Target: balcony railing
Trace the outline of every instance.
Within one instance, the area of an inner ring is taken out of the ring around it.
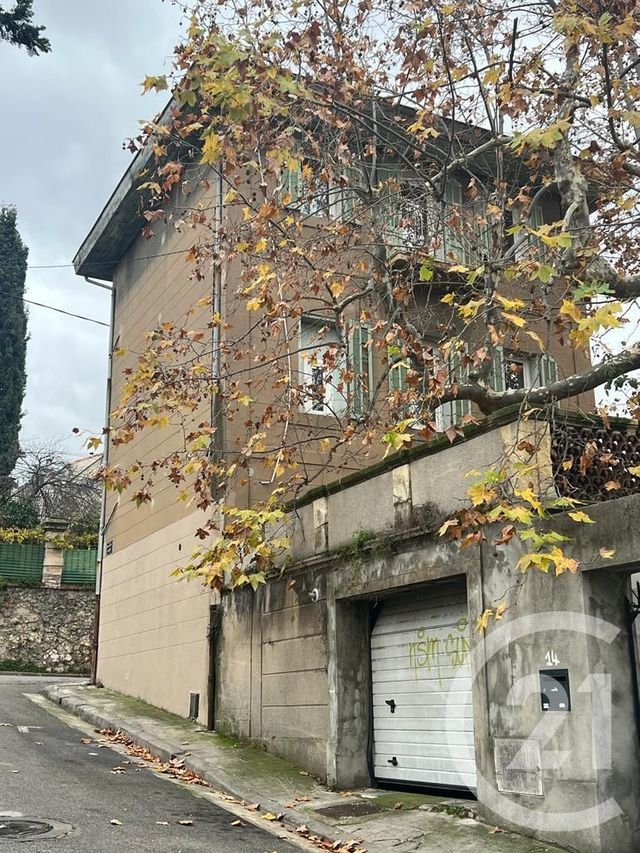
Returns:
[[[476,267],[483,263],[488,249],[489,235],[486,219],[485,204],[481,202],[462,204],[451,202],[440,204],[430,197],[415,197],[398,193],[386,201],[386,237],[391,248],[400,253],[405,252],[409,254],[419,253],[447,264],[463,264],[470,267]]]
[[[564,422],[553,426],[551,431],[552,463],[556,488],[559,494],[588,503],[598,502],[640,493],[640,477],[631,473],[630,469],[640,466],[640,439],[633,425],[618,421],[608,429],[604,423],[595,421],[590,424]]]

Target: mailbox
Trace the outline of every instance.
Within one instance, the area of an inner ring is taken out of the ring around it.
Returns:
[[[569,674],[568,669],[540,670],[540,683],[541,705],[542,711],[556,711],[567,712],[571,710],[570,690],[569,681]]]

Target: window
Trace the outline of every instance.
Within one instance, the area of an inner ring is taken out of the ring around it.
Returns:
[[[341,414],[347,407],[347,391],[341,378],[344,361],[339,349],[339,338],[337,330],[329,321],[312,317],[303,317],[301,321],[300,334],[300,372],[304,411],[322,414]]]
[[[330,185],[327,181],[320,180],[314,181],[314,187],[310,186],[310,181],[305,181],[305,170],[312,174],[312,165],[306,164],[300,169],[294,169],[288,168],[283,170],[281,189],[284,194],[290,196],[290,200],[287,206],[306,216],[331,217],[340,217],[342,210],[342,198],[343,192],[340,187]]]
[[[461,424],[463,419],[471,410],[470,400],[455,400],[437,407],[434,414],[437,430],[444,431],[453,424]],[[389,361],[397,360],[389,372],[389,385],[390,391],[404,391],[408,390],[407,373],[410,368],[408,360],[398,361],[398,356],[389,354]],[[448,380],[450,384],[457,384],[465,381],[467,373],[467,368],[461,365],[459,354],[454,354],[449,357],[449,376]],[[420,417],[420,407],[419,402],[409,406],[408,416]]]
[[[494,353],[491,384],[494,390],[502,392],[503,391],[534,388],[548,385],[556,381],[558,377],[556,361],[548,354],[538,355],[506,350],[501,347],[497,347]]]
[[[347,384],[341,379],[346,363],[344,355],[340,350],[340,341],[337,330],[331,322],[320,318],[306,316],[301,319],[300,346],[300,368],[304,410],[319,414],[339,415],[345,412],[350,402],[352,415],[359,417],[365,413],[369,404],[372,376],[371,332],[368,324],[357,322],[350,324],[347,335],[350,364],[355,378]]]

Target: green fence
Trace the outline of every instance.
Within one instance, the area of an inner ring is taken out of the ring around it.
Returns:
[[[85,585],[94,585],[96,579],[97,549],[71,549],[64,552],[64,557],[62,577],[62,583],[66,584]]]
[[[0,576],[9,580],[24,581],[38,583],[42,581],[42,577],[44,553],[44,546],[36,544],[24,544],[0,543]]]

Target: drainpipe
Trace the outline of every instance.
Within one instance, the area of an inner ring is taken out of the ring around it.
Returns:
[[[215,324],[212,329],[212,381],[218,392],[212,395],[211,408],[211,423],[215,430],[212,441],[211,454],[214,461],[220,460],[223,456],[224,448],[224,416],[222,395],[221,354],[221,331],[220,324]],[[214,249],[216,256],[213,272],[212,295],[212,311],[221,317],[222,311],[222,268],[219,255],[221,247],[220,232],[223,216],[223,161],[219,161],[215,208],[216,223]],[[217,482],[211,481],[211,494],[214,499],[218,499],[221,495]]]
[[[95,600],[94,631],[92,640],[91,683],[95,685],[97,680],[98,650],[100,615],[100,602],[102,582],[102,568],[104,552],[105,531],[111,519],[106,517],[107,502],[106,497],[106,488],[103,487],[102,492],[96,575]],[[116,296],[115,285],[99,281],[86,276],[84,280],[93,285],[109,291],[111,295],[110,304],[108,363],[105,406],[105,418],[104,423],[108,428],[110,419],[113,354],[113,346],[115,319],[115,302]],[[104,440],[102,458],[103,467],[108,464],[109,452],[109,433],[107,432]]]

